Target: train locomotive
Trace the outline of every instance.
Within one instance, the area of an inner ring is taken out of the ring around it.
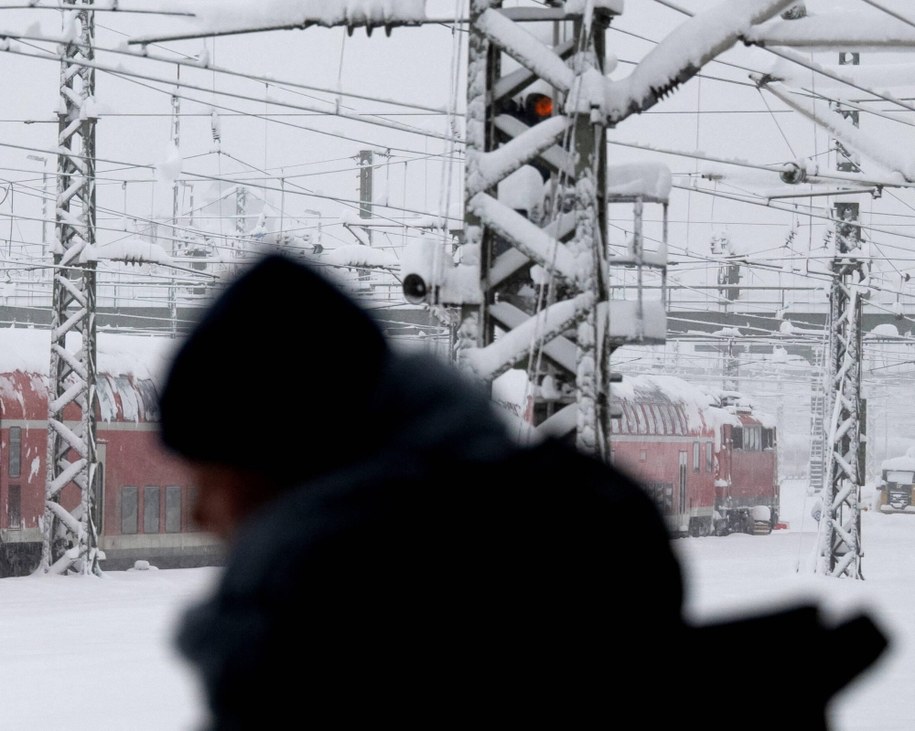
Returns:
[[[778,475],[776,432],[775,424],[738,393],[725,391],[709,392],[672,376],[641,375],[625,377],[622,382],[613,386],[611,393],[621,415],[611,422],[611,460],[615,465],[641,482],[658,503],[674,536],[726,535],[735,532],[769,534],[778,523],[780,493]]]

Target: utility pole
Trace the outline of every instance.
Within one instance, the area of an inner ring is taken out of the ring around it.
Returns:
[[[93,0],[64,0],[63,6],[74,14],[80,30],[62,46],[58,137],[56,225],[57,240],[53,252],[54,275],[48,398],[48,435],[45,510],[42,521],[43,547],[38,573],[61,573],[100,574],[96,493],[99,479],[96,440],[96,264],[90,253],[95,243],[95,118],[81,113],[85,104],[94,96],[94,69],[80,62],[94,59],[94,23]]]
[[[180,82],[180,64],[177,68],[177,77],[175,93],[171,96],[172,116],[172,143],[176,150],[180,150],[180,97],[178,93]],[[177,175],[173,182],[172,239],[170,249],[173,258],[177,251],[180,182]],[[177,290],[174,273],[171,273],[168,292],[170,320],[170,337],[174,339],[177,335]]]
[[[861,394],[863,287],[866,272],[861,249],[858,202],[836,202],[834,206],[835,228],[835,254],[832,264],[833,280],[830,293],[828,373],[829,403],[826,437],[827,455],[817,550],[816,572],[833,576],[863,579],[862,563],[860,500],[864,466],[862,456],[865,424]],[[859,168],[844,146],[836,140],[837,170],[855,173]],[[839,64],[859,64],[859,54],[842,52],[839,56]],[[838,112],[858,126],[858,111],[838,108]]]
[[[373,205],[374,195],[373,191],[374,171],[373,150],[361,150],[357,159],[357,164],[359,171],[359,217],[369,221],[373,215]],[[371,225],[366,225],[364,229],[368,246],[372,246],[373,238]],[[359,269],[359,279],[365,281],[370,279],[372,273],[367,269]]]
[[[27,159],[42,163],[42,195],[41,214],[42,218],[41,227],[41,259],[43,262],[47,254],[47,246],[48,198],[47,184],[48,180],[48,172],[47,168],[48,158],[44,156],[35,154],[27,154]]]
[[[719,264],[717,276],[719,288],[718,292],[721,312],[726,314],[730,311],[732,303],[739,299],[740,265],[732,261],[723,260]],[[724,354],[724,376],[723,389],[730,391],[739,391],[739,356],[735,351],[735,342],[733,337],[728,336]],[[722,233],[713,237],[711,243],[712,253],[726,257],[732,255],[733,251],[728,236]]]
[[[247,211],[247,188],[243,186],[237,186],[235,193],[235,201],[236,205],[235,214],[235,233],[240,240],[245,234],[246,230],[246,223],[245,219]]]

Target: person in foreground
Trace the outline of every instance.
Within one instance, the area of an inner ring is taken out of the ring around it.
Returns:
[[[187,612],[177,633],[177,646],[200,675],[213,730],[385,724],[397,728],[471,727],[670,728],[692,718],[707,728],[767,728],[773,723],[772,704],[782,698],[800,730],[826,729],[828,700],[877,659],[887,642],[881,630],[864,614],[833,628],[812,604],[695,627],[683,619],[683,579],[662,516],[641,486],[611,467],[554,439],[523,447],[512,439],[483,389],[434,356],[404,353],[388,344],[374,319],[314,268],[273,253],[246,269],[211,306],[175,355],[160,398],[163,442],[187,461],[199,489],[194,515],[201,526],[225,539],[227,560],[211,596]],[[788,665],[772,650],[801,636],[817,669]],[[709,650],[723,642],[735,649],[732,658]]]

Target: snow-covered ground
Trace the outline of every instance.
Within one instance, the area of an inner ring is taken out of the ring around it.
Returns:
[[[105,578],[20,578],[0,580],[0,682],[4,700],[0,728],[83,731],[192,731],[201,717],[199,699],[193,677],[171,650],[170,639],[179,610],[201,592],[217,574],[213,569],[108,572]],[[815,597],[829,614],[837,616],[866,607],[892,635],[893,646],[875,670],[857,681],[833,706],[833,731],[911,731],[915,726],[915,708],[909,691],[915,665],[915,516],[863,513],[864,582],[810,575],[805,569],[814,549],[816,535],[805,484],[794,480],[783,485],[782,515],[790,526],[766,536],[733,535],[723,538],[691,538],[674,541],[687,569],[689,614],[698,617],[715,617],[736,610],[764,608],[779,602]],[[815,675],[818,658],[794,639],[770,650],[789,663],[806,663]],[[773,678],[774,698],[773,728],[790,728],[791,709],[778,707],[778,678]]]

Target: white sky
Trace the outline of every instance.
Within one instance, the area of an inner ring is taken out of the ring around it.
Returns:
[[[110,572],[104,578],[80,577],[13,578],[0,580],[0,686],[4,688],[3,727],[13,729],[194,731],[201,712],[194,678],[171,649],[170,641],[180,609],[206,589],[217,574],[215,568]],[[869,610],[892,636],[893,645],[873,672],[858,680],[834,705],[832,731],[911,731],[915,726],[915,710],[908,689],[915,671],[915,542],[911,516],[883,515],[869,511],[862,514],[865,580],[833,579],[807,573],[805,566],[815,548],[816,534],[804,483],[788,481],[783,489],[782,516],[789,527],[766,536],[737,535],[676,540],[673,544],[685,562],[688,588],[687,611],[694,618],[716,618],[808,599],[820,601],[828,618],[841,618],[862,609]],[[788,666],[806,665],[812,675],[819,671],[818,659],[800,638],[787,638],[780,645],[744,652],[734,659],[721,656],[721,672],[736,672],[759,652],[771,652]],[[760,699],[758,711],[771,715],[773,728],[791,728],[792,709],[781,703],[777,684]],[[92,641],[73,641],[78,634]]]

